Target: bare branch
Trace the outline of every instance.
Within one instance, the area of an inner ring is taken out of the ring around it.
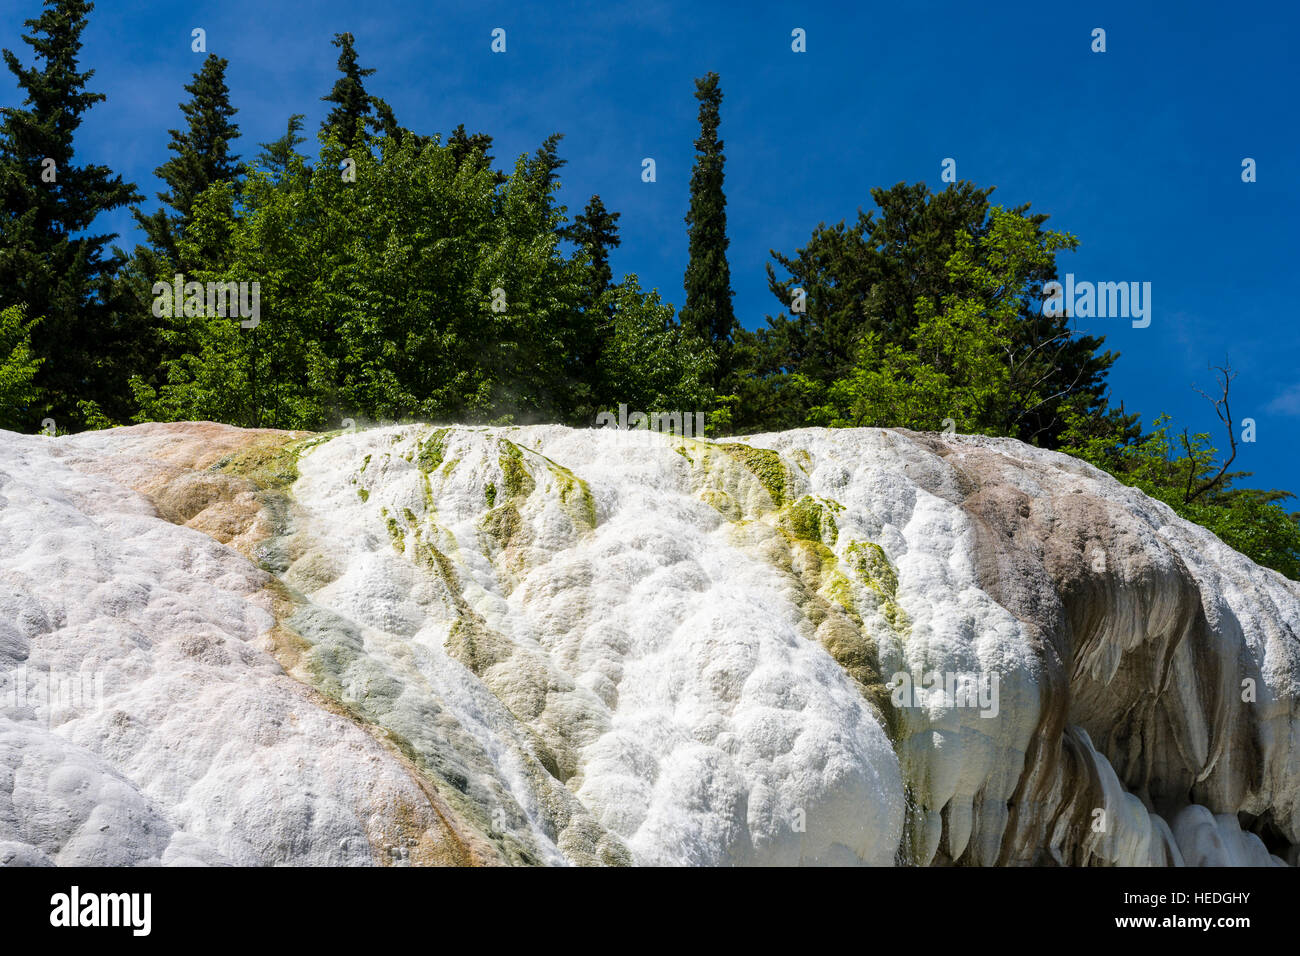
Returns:
[[[1226,358],[1224,366],[1209,366],[1212,370],[1217,371],[1223,396],[1217,400],[1213,399],[1202,390],[1194,386],[1195,390],[1214,405],[1216,414],[1226,427],[1230,444],[1231,453],[1215,476],[1202,484],[1194,491],[1190,491],[1190,482],[1184,499],[1185,503],[1190,503],[1217,485],[1222,479],[1235,459],[1238,449],[1229,402],[1229,393],[1230,383],[1236,376]],[[1184,443],[1187,447],[1186,429],[1184,430]]]

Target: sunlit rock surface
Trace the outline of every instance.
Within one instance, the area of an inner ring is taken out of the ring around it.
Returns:
[[[51,438],[0,433],[0,864],[868,864],[1261,865],[1297,861],[1300,798],[1300,586],[1257,566],[1161,505],[1072,459],[1009,441],[874,430],[798,430],[723,444],[616,430],[403,426],[320,436],[187,422]],[[949,696],[926,687],[936,675],[983,692]],[[81,693],[54,692],[73,678]]]

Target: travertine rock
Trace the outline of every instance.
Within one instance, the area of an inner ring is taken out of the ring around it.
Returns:
[[[609,430],[394,427],[326,437],[184,422],[51,438],[0,433],[0,681],[0,826],[0,863],[115,863],[1212,864],[1295,863],[1300,823],[1300,585],[1260,568],[1159,504],[1075,460],[1010,441],[877,430],[798,430],[723,444]],[[44,706],[11,690],[44,674],[99,676],[103,699]],[[976,689],[968,700],[923,688],[933,676]]]

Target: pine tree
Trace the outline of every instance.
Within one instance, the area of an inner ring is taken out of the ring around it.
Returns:
[[[32,350],[42,362],[36,383],[43,392],[42,416],[54,417],[62,430],[80,421],[79,402],[95,402],[111,414],[124,416],[125,372],[122,366],[133,334],[116,302],[113,276],[123,260],[104,251],[115,235],[89,232],[96,216],[141,200],[135,188],[101,164],[74,165],[74,136],[86,111],[106,98],[85,88],[94,71],[78,72],[82,33],[93,5],[87,0],[46,0],[41,16],[24,22],[30,32],[21,37],[34,51],[38,64],[28,69],[10,49],[2,55],[25,97],[21,108],[5,110],[0,127],[0,309],[21,303],[32,320]]]
[[[548,193],[558,187],[558,170],[567,164],[567,160],[560,158],[558,154],[558,146],[565,134],[556,132],[547,137],[529,161],[529,171],[538,181],[542,189]]]
[[[592,262],[584,272],[581,312],[574,316],[572,376],[575,380],[573,389],[575,420],[587,420],[599,410],[594,404],[597,399],[620,387],[620,383],[611,383],[605,379],[608,363],[605,358],[615,324],[616,296],[612,283],[612,271],[608,263],[609,249],[620,244],[617,226],[618,213],[608,213],[599,196],[595,195],[589,200],[583,213],[577,216],[572,224],[560,230],[560,234],[584,251]]]
[[[364,89],[363,79],[374,74],[375,69],[363,69],[359,67],[352,34],[345,32],[334,36],[332,43],[341,50],[337,63],[339,71],[343,74],[335,83],[330,93],[321,100],[335,104],[322,124],[322,131],[332,132],[347,150],[354,146],[358,122],[365,122],[373,125],[375,121],[372,111],[373,100]]]
[[[268,143],[260,143],[261,151],[256,160],[256,164],[269,172],[276,183],[280,182],[291,165],[298,146],[305,142],[305,138],[298,135],[303,127],[304,114],[291,114],[287,123],[285,135]]]
[[[187,121],[186,130],[169,130],[171,138],[168,148],[176,155],[155,170],[155,175],[168,185],[170,191],[157,193],[157,199],[177,213],[170,216],[164,208],[149,215],[135,209],[134,215],[155,252],[183,271],[210,263],[181,263],[176,244],[185,234],[192,220],[194,204],[199,195],[216,182],[234,182],[244,170],[229,146],[239,135],[238,126],[231,121],[237,110],[230,104],[225,72],[228,61],[210,53],[201,68],[184,88],[193,98],[179,106]]]
[[[598,301],[612,283],[613,275],[609,262],[609,250],[620,245],[617,223],[621,213],[607,211],[599,195],[593,195],[584,210],[564,232],[564,236],[589,254],[592,264],[591,301]]]
[[[690,207],[686,219],[689,236],[689,259],[685,277],[686,300],[680,316],[683,325],[712,347],[716,360],[713,385],[721,383],[730,372],[732,342],[737,323],[734,316],[729,268],[726,255],[728,245],[725,208],[723,142],[718,138],[719,110],[722,98],[718,74],[711,72],[696,81],[696,98],[700,101],[699,120],[701,131],[695,145],[697,155],[690,182]]]
[[[493,160],[491,153],[493,138],[490,134],[482,133],[468,134],[463,123],[458,125],[447,140],[446,146],[451,152],[456,168],[460,169],[467,161],[476,156],[474,169],[489,169]],[[503,184],[508,178],[497,170],[493,175],[494,181],[497,185]]]
[[[404,127],[397,121],[394,111],[386,101],[376,96],[371,96],[370,100],[375,112],[375,118],[372,124],[375,132],[390,138],[400,144],[406,138],[411,138],[415,145],[419,148],[429,141],[430,137],[417,135],[412,131]]]
[[[911,350],[920,324],[919,300],[942,304],[950,295],[968,296],[969,282],[954,280],[949,263],[960,242],[972,238],[980,255],[992,225],[991,189],[962,180],[935,194],[923,183],[871,190],[878,209],[859,211],[856,223],[819,224],[808,243],[791,254],[771,253],[784,278],[770,264],[767,269],[769,288],[786,313],[768,317],[766,328],[738,333],[733,371],[738,378],[734,390],[745,391],[737,424],[745,429],[790,428],[810,423],[809,415],[833,383],[850,376],[859,362],[863,335],[874,334],[882,345]],[[1042,315],[1042,286],[1056,278],[1055,260],[1023,258],[1024,268],[1032,268],[1032,293],[1024,297],[1013,332],[1015,353],[1022,356],[1024,378],[1041,382],[1050,398],[1017,414],[1019,436],[1047,447],[1055,447],[1065,427],[1064,403],[1082,396],[1091,408],[1102,400],[1105,375],[1117,356],[1100,350],[1103,338],[1070,333],[1069,318]],[[1044,235],[1047,217],[1019,206],[1009,211],[1024,217]],[[996,262],[979,261],[980,269],[998,267]],[[798,289],[801,309],[794,309]]]

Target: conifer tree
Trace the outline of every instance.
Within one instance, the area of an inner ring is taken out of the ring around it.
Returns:
[[[230,104],[228,88],[225,81],[226,59],[210,53],[201,68],[184,88],[192,98],[179,106],[187,121],[186,130],[169,130],[171,141],[168,147],[175,155],[155,170],[155,174],[169,187],[168,191],[158,193],[156,198],[176,212],[169,214],[164,207],[147,216],[137,209],[133,213],[154,251],[183,271],[209,263],[182,263],[176,247],[192,221],[195,200],[215,182],[234,182],[244,172],[237,155],[231,153],[231,143],[240,136],[238,126],[231,121],[237,110]]]
[[[544,191],[549,193],[558,186],[558,170],[568,163],[558,155],[558,146],[565,134],[556,132],[547,137],[535,152],[529,163],[529,170]]]
[[[374,74],[375,69],[364,69],[359,66],[352,33],[345,32],[335,35],[332,43],[341,50],[337,63],[338,69],[342,75],[336,81],[330,93],[321,99],[334,105],[322,125],[322,131],[332,132],[347,150],[354,145],[358,121],[364,121],[373,125],[372,99],[365,90],[363,79]]]
[[[584,291],[581,312],[575,316],[573,375],[575,379],[575,407],[588,417],[598,411],[594,403],[601,395],[616,401],[627,401],[627,396],[620,397],[625,383],[607,381],[608,363],[606,354],[614,329],[617,297],[612,281],[612,271],[608,263],[609,249],[620,244],[617,228],[618,213],[608,213],[599,196],[595,194],[588,202],[584,211],[576,217],[573,223],[560,231],[561,235],[583,250],[592,262],[583,272]]]
[[[451,152],[456,168],[460,169],[472,157],[477,156],[474,169],[490,169],[493,158],[490,152],[494,138],[490,134],[482,133],[468,134],[463,123],[458,125],[447,140],[446,146]],[[509,178],[495,170],[492,177],[496,185],[501,185]]]
[[[725,159],[722,140],[718,139],[719,111],[722,98],[718,73],[711,72],[696,81],[696,97],[699,101],[700,136],[694,141],[697,154],[690,182],[690,206],[686,219],[689,235],[689,259],[684,281],[686,297],[680,316],[683,325],[711,347],[716,359],[713,385],[718,385],[727,377],[731,366],[731,349],[736,323],[733,310],[729,268],[726,255],[728,244],[723,186]]]
[[[305,138],[297,134],[303,129],[304,114],[296,113],[291,115],[287,123],[285,134],[274,141],[259,144],[262,151],[256,159],[257,165],[268,171],[275,182],[280,182],[290,167],[298,146],[305,142]]]
[[[583,211],[565,231],[565,237],[581,248],[586,250],[592,261],[591,301],[598,301],[612,283],[613,275],[609,262],[609,250],[620,245],[617,222],[621,214],[607,211],[599,195],[593,195]]]
[[[376,114],[373,122],[373,126],[376,132],[392,138],[399,143],[405,135],[415,135],[399,124],[391,107],[387,102],[376,96],[371,96],[370,100]],[[416,137],[417,142],[423,143],[426,137]]]
[[[36,64],[27,68],[13,51],[3,50],[4,60],[24,97],[20,108],[5,109],[0,124],[0,309],[23,304],[31,321],[32,352],[42,360],[36,383],[43,394],[41,415],[55,418],[60,429],[74,427],[81,418],[79,402],[95,403],[112,414],[121,414],[126,388],[122,364],[135,336],[118,307],[112,277],[122,263],[115,250],[105,251],[115,234],[97,234],[89,230],[100,214],[140,201],[135,188],[102,164],[76,164],[74,136],[86,111],[106,97],[86,89],[94,71],[79,71],[81,36],[94,5],[86,0],[46,0],[40,16],[24,21],[28,32],[21,37],[35,54]]]

